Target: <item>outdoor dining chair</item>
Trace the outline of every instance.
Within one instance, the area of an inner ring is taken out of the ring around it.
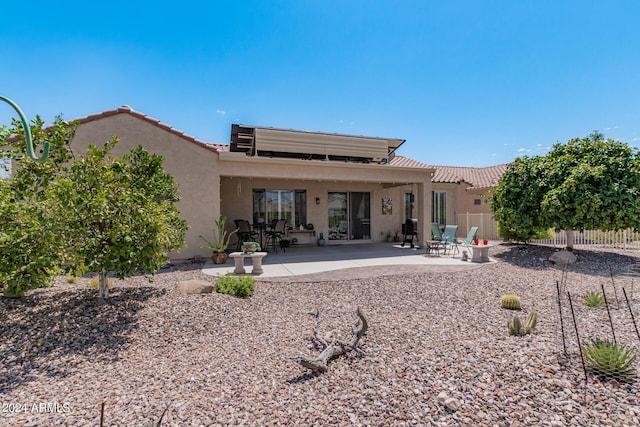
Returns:
[[[277,253],[277,247],[279,243],[285,235],[286,229],[286,219],[280,219],[272,221],[272,225],[270,230],[265,233],[267,237],[266,246],[272,245],[274,252]],[[283,247],[283,251],[286,252],[285,248]]]
[[[255,241],[255,239],[258,234],[256,231],[252,230],[251,226],[248,220],[240,219],[235,219],[234,222],[237,229],[238,229],[237,234],[238,240],[236,250],[240,250],[241,246],[243,242]]]

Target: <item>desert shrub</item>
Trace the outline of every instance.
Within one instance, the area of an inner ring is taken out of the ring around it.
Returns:
[[[67,273],[66,278],[66,282],[70,284],[75,284],[77,279],[76,276],[71,273]]]
[[[230,274],[225,274],[227,275],[220,276],[215,286],[215,292],[221,293],[243,298],[251,296],[254,291],[255,282],[253,277],[248,275],[238,276]]]

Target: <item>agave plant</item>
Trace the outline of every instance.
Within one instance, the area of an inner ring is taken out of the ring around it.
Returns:
[[[583,302],[586,306],[591,307],[601,307],[605,306],[605,299],[602,293],[591,291],[585,294]]]
[[[633,349],[624,347],[606,340],[595,339],[589,344],[584,345],[583,349],[586,361],[591,371],[602,379],[612,378],[621,381],[629,380],[635,376],[635,370],[632,366],[636,359],[636,356]]]

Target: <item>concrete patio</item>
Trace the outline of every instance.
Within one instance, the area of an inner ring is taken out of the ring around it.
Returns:
[[[404,248],[398,243],[364,243],[362,244],[318,246],[296,246],[287,248],[285,253],[279,249],[277,253],[270,252],[263,259],[263,273],[254,277],[261,279],[286,278],[290,279],[327,280],[367,277],[382,275],[434,271],[454,271],[460,269],[477,268],[487,263],[481,264],[462,261],[459,252],[454,258],[450,255],[426,255],[424,248],[411,248],[407,244]],[[216,265],[208,260],[202,269],[204,273],[210,275],[221,275],[234,272],[233,262],[229,261],[222,265]],[[251,269],[249,260],[246,268],[249,273]]]

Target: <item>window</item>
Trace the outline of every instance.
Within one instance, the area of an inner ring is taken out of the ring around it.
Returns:
[[[446,192],[442,191],[432,191],[432,222],[435,222],[441,225],[446,225]]]
[[[404,192],[403,205],[403,225],[406,221],[406,219],[413,218],[413,203],[414,197],[413,193],[407,192],[405,194]]]
[[[306,226],[307,222],[307,215],[306,194],[306,190],[295,190],[295,205],[294,203],[295,211],[295,222],[294,226],[298,229],[300,225]]]
[[[263,218],[268,225],[272,220],[282,219],[287,219],[287,226],[298,227],[301,225],[306,225],[306,190],[282,190],[260,189],[253,189],[253,201],[254,223],[257,222],[257,218]]]
[[[481,199],[474,199],[474,205],[481,205]]]
[[[266,222],[266,189],[253,189],[253,223]]]

